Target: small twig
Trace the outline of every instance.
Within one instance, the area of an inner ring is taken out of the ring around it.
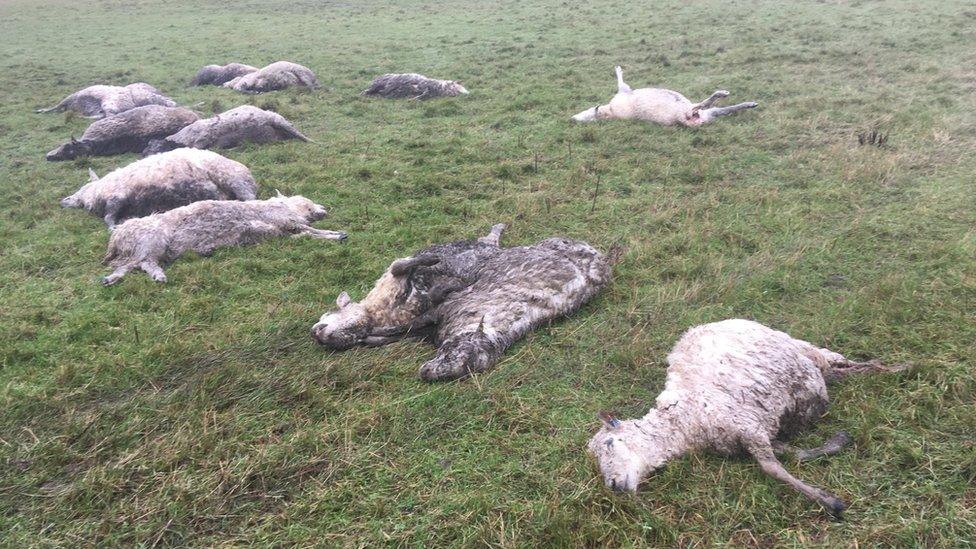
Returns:
[[[590,211],[591,215],[594,212],[596,203],[597,196],[599,192],[600,184],[602,175],[597,173],[597,178],[592,198],[592,202]]]

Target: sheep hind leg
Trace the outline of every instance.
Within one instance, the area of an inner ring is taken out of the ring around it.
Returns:
[[[693,106],[693,112],[703,109],[710,108],[718,100],[729,96],[731,94],[725,90],[716,90],[710,97],[703,101]]]
[[[618,87],[618,93],[630,93],[632,90],[632,88],[624,82],[622,74],[622,67],[616,65],[615,70]]]
[[[155,281],[159,283],[163,283],[167,282],[167,278],[161,266],[155,261],[147,260],[139,263],[139,268],[145,272]]]
[[[492,226],[489,234],[478,239],[479,242],[498,247],[500,244],[500,239],[506,227],[505,224],[500,223]]]
[[[827,361],[829,368],[823,373],[828,382],[833,382],[853,374],[876,373],[891,373],[905,370],[910,365],[904,364],[885,365],[877,360],[871,360],[864,362],[852,361],[840,354],[826,349],[819,349],[820,353]]]
[[[776,458],[770,442],[766,442],[749,447],[749,452],[758,462],[762,471],[769,476],[788,485],[809,499],[818,503],[832,515],[839,518],[846,508],[846,504],[835,496],[819,488],[808,485],[790,474]]]
[[[785,455],[789,455],[800,461],[806,461],[825,456],[834,455],[840,452],[851,443],[851,437],[846,431],[840,431],[819,447],[808,449],[800,449],[779,441],[773,441],[772,446],[775,454],[780,456]]]
[[[707,122],[719,117],[730,115],[742,110],[754,108],[758,106],[758,103],[754,102],[746,102],[726,107],[718,107],[702,109],[698,111],[702,119]]]

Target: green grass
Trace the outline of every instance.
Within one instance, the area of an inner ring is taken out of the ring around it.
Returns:
[[[972,545],[976,535],[976,381],[973,376],[976,333],[976,11],[970,2],[636,2],[632,0],[500,2],[193,2],[12,0],[0,4],[0,532],[2,545],[544,545]],[[103,173],[134,160],[134,155],[48,164],[43,154],[88,124],[76,116],[31,113],[88,84],[146,81],[206,114],[246,103],[274,107],[317,142],[239,148],[225,154],[248,165],[267,195],[300,193],[328,206],[333,216],[318,226],[349,231],[346,244],[288,239],[176,261],[163,287],[136,272],[111,289],[99,285],[107,233],[101,221],[57,202],[86,181],[88,165]],[[749,317],[852,356],[915,364],[910,373],[853,379],[832,388],[832,408],[799,443],[813,445],[841,428],[853,433],[855,446],[839,456],[787,468],[852,503],[844,522],[831,521],[817,507],[766,477],[751,462],[702,454],[680,459],[649,479],[635,497],[607,493],[584,449],[601,408],[642,415],[663,384],[666,352],[685,327],[731,317]],[[626,249],[611,286],[575,316],[529,335],[492,371],[463,382],[427,385],[415,373],[433,349],[418,342],[333,354],[313,346],[307,330],[343,289],[360,299],[391,260],[429,244],[482,235],[494,221],[510,223],[506,243],[523,245],[554,234],[582,238],[604,250],[621,243]],[[761,107],[697,130],[619,122],[574,127],[568,116],[611,97],[618,62],[633,87],[664,85],[697,100],[720,88],[732,90],[730,101],[758,100]],[[245,96],[224,89],[184,87],[200,65],[236,61],[262,65],[283,58],[315,69],[325,89]],[[462,80],[472,95],[454,101],[390,102],[358,97],[373,76],[394,70]],[[856,134],[876,128],[890,135],[886,148],[858,146]]]

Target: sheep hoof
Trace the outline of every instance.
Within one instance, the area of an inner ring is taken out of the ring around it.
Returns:
[[[847,506],[843,501],[835,497],[828,497],[823,502],[826,510],[834,517],[840,519]]]
[[[114,277],[110,275],[111,276],[106,276],[102,278],[102,282],[101,280],[103,286],[109,286],[113,285],[118,282],[118,280],[122,277]]]

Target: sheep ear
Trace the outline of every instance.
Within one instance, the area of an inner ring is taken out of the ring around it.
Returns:
[[[89,168],[89,182],[93,182],[98,180],[99,178],[96,173],[92,168]]]
[[[596,415],[603,423],[603,424],[609,428],[614,429],[620,426],[621,422],[610,412],[605,411],[601,411]]]
[[[351,298],[346,291],[341,292],[337,298],[336,303],[339,309],[345,308],[347,306],[351,303]]]

